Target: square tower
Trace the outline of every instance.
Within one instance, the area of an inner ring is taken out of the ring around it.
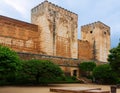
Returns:
[[[78,32],[77,34],[78,26],[78,15],[67,10],[56,5],[51,3],[52,2],[45,1],[44,2],[40,4],[31,10],[31,17],[32,23],[38,25],[39,27],[39,33],[40,47],[41,53],[54,56],[59,56],[71,58],[77,58],[78,52],[78,44],[77,40]]]
[[[99,21],[94,23],[86,25],[85,25],[81,27],[81,38],[82,40],[86,40],[90,43],[93,48],[93,60],[99,60],[97,61],[107,62],[107,60],[110,48],[110,27]]]

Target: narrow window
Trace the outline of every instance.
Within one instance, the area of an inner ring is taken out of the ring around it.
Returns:
[[[73,76],[77,76],[77,70],[73,70]]]
[[[103,33],[106,35],[106,32]]]
[[[90,31],[91,35],[93,32],[94,31]]]

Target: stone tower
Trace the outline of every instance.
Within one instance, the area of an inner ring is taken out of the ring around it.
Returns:
[[[31,10],[31,17],[32,23],[38,25],[39,27],[39,31],[40,49],[42,54],[45,54],[54,56],[58,56],[72,58],[77,58],[78,56],[77,34],[78,26],[77,27],[78,21],[78,15],[67,10],[49,2],[46,0],[45,1],[37,6]]]
[[[83,40],[87,40],[89,43],[90,41],[90,43],[93,48],[93,53],[92,51],[93,55],[93,60],[99,60],[97,61],[107,62],[107,60],[110,48],[110,27],[99,21],[94,23],[86,25],[85,25],[81,27],[81,39]]]

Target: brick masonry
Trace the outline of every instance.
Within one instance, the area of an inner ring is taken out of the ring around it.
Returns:
[[[93,49],[94,54],[93,56],[96,60],[104,62],[107,62],[107,60],[110,48],[110,27],[99,21],[94,23],[86,25],[85,25],[81,27],[81,39],[83,40],[87,40],[90,44]]]
[[[39,43],[40,43],[38,39],[38,26],[33,24],[28,23],[20,21],[10,18],[2,16],[0,16],[0,44],[7,46],[8,46],[14,50],[18,52],[24,52],[39,53],[40,49],[39,48]]]
[[[110,27],[99,21],[91,24],[85,25],[81,27],[81,40],[78,40],[78,15],[70,11],[51,3],[52,2],[45,1],[44,2],[40,4],[31,10],[31,22],[33,23],[28,23],[14,19],[3,16],[0,15],[0,44],[7,46],[8,46],[17,52],[39,55],[44,55],[48,56],[48,55],[61,58],[67,58],[69,59],[68,63],[71,64],[70,61],[71,63],[70,59],[75,64],[72,59],[89,60],[94,59],[96,56],[96,60],[104,62],[106,62],[107,56],[109,54],[110,44]],[[62,60],[58,60],[60,61],[55,61],[57,62],[62,64]],[[95,54],[93,50],[96,50],[96,54]],[[53,57],[50,59],[54,59]],[[95,44],[95,49],[94,47]]]
[[[86,41],[80,40],[78,40],[78,58],[80,59],[89,60],[93,60],[93,48],[87,40]]]
[[[91,60],[83,60],[70,58],[55,56],[47,55],[39,54],[25,53],[21,52],[17,52],[21,59],[26,60],[34,59],[43,60],[49,60],[60,66],[62,70],[63,70],[65,74],[73,76],[75,74],[74,71],[76,71],[76,76],[79,77],[81,72],[80,71],[78,65],[82,62],[89,61]],[[105,64],[105,62],[96,62],[97,65]]]

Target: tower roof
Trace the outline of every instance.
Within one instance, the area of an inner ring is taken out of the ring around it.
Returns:
[[[88,24],[81,26],[81,27],[93,25],[98,24],[98,23],[104,25],[106,27],[111,28],[109,26],[100,21],[96,21],[98,22],[95,22]]]
[[[44,0],[43,2],[33,8],[32,10],[40,6],[41,5],[45,4],[43,3],[48,3],[48,4],[62,9],[70,13],[78,16],[79,15],[66,9],[53,3],[48,1],[49,0]]]

